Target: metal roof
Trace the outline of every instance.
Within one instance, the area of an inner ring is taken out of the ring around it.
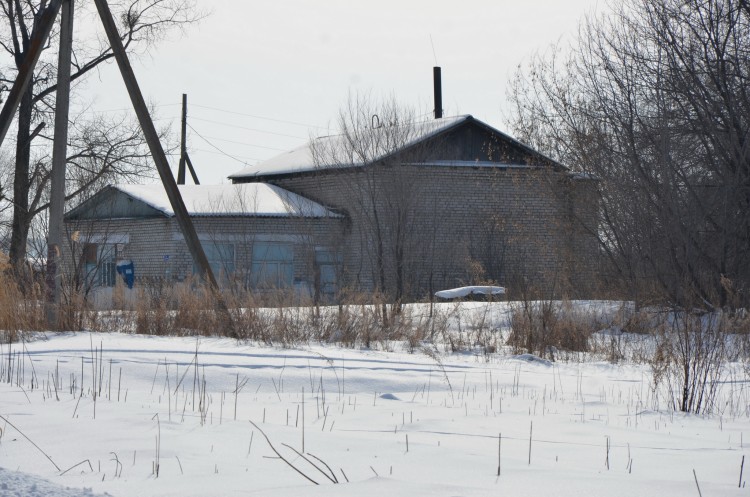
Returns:
[[[327,156],[335,157],[338,165],[345,166],[358,166],[380,160],[395,152],[409,147],[473,118],[468,115],[429,120],[414,124],[378,127],[357,147],[358,151],[351,151],[351,147],[347,147],[344,135],[334,135],[317,138],[301,146],[255,165],[248,166],[228,177],[234,179],[260,176],[272,176],[313,171],[322,167],[314,159],[315,151],[322,152]]]

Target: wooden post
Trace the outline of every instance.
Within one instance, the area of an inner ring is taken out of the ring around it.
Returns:
[[[32,76],[40,55],[46,44],[54,22],[61,5],[61,0],[52,0],[41,16],[36,28],[32,33],[30,46],[14,83],[10,91],[5,105],[0,113],[0,145],[3,142],[18,107]]]
[[[180,159],[178,169],[178,174],[177,185],[185,184],[186,166],[189,170],[194,183],[194,184],[199,185],[199,181],[192,163],[187,152],[186,140],[187,128],[187,95],[183,93],[182,104],[181,140]]]
[[[61,298],[61,276],[58,270],[60,261],[63,236],[63,220],[65,197],[65,176],[67,153],[71,60],[73,32],[74,0],[62,0],[60,43],[58,58],[56,103],[55,110],[55,125],[53,146],[50,201],[46,283],[47,283],[47,320],[49,328],[56,329],[59,325],[59,309]]]
[[[166,155],[161,145],[159,137],[151,118],[118,32],[106,0],[94,0],[103,25],[136,114],[173,210],[194,262],[200,270],[200,277],[209,284],[217,304],[217,309],[221,314],[225,325],[228,329],[228,335],[239,338],[231,315],[221,294],[216,280],[188,213],[167,160]]]
[[[166,156],[151,118],[116,27],[106,0],[94,0],[106,33],[138,119],[171,205],[186,241],[189,250],[196,264],[200,269],[202,276],[218,294],[218,285],[196,233],[169,166]]]
[[[186,163],[191,174],[193,180],[196,185],[199,185],[200,183],[196,174],[195,170],[187,152],[186,151],[185,159]]]
[[[178,168],[177,185],[185,185],[186,147],[186,139],[187,117],[187,94],[182,93],[182,108],[181,131],[180,159]]]

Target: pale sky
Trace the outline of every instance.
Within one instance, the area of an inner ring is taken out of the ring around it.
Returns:
[[[157,106],[158,123],[169,123],[178,138],[181,94],[188,93],[188,149],[202,184],[228,182],[225,177],[243,168],[243,162],[253,164],[305,143],[311,134],[325,134],[350,92],[370,92],[375,96],[393,94],[398,101],[427,113],[432,111],[432,66],[441,65],[445,115],[470,114],[502,130],[507,82],[518,66],[535,52],[547,50],[551,44],[574,36],[581,17],[597,8],[597,0],[493,0],[444,1],[440,0],[391,0],[367,1],[341,0],[288,0],[278,1],[198,0],[211,15],[181,35],[176,33],[132,65],[146,99]],[[89,95],[97,94],[92,108],[110,112],[130,104],[114,64],[90,79],[85,89]]]

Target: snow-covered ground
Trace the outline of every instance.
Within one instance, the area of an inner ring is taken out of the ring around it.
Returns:
[[[529,496],[570,496],[697,495],[712,496],[746,495],[750,489],[738,488],[741,464],[745,453],[743,434],[750,433],[750,422],[742,405],[744,383],[738,382],[721,390],[728,407],[720,414],[705,417],[671,412],[653,395],[649,367],[635,364],[614,365],[602,362],[552,363],[528,356],[388,352],[316,346],[288,349],[252,346],[221,338],[175,338],[120,334],[50,333],[0,350],[5,372],[0,388],[0,496],[171,496],[298,495]]]

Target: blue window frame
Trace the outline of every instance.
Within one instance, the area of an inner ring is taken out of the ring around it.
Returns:
[[[106,243],[85,243],[83,247],[83,263],[82,268],[84,276],[89,285],[109,287],[115,286],[116,282],[116,266],[117,248],[116,244]]]
[[[206,255],[210,267],[214,275],[218,279],[224,279],[234,274],[235,270],[235,249],[234,245],[230,243],[207,241],[203,241],[201,244]],[[199,274],[200,270],[195,263],[193,269],[194,274]]]
[[[318,272],[318,287],[320,292],[325,295],[332,296],[337,292],[337,286],[338,276],[342,262],[340,254],[327,249],[317,249],[315,253],[315,262]]]
[[[250,286],[257,289],[264,289],[285,288],[292,285],[294,272],[293,267],[294,260],[292,243],[278,242],[254,242],[252,252],[252,260],[250,280]]]

